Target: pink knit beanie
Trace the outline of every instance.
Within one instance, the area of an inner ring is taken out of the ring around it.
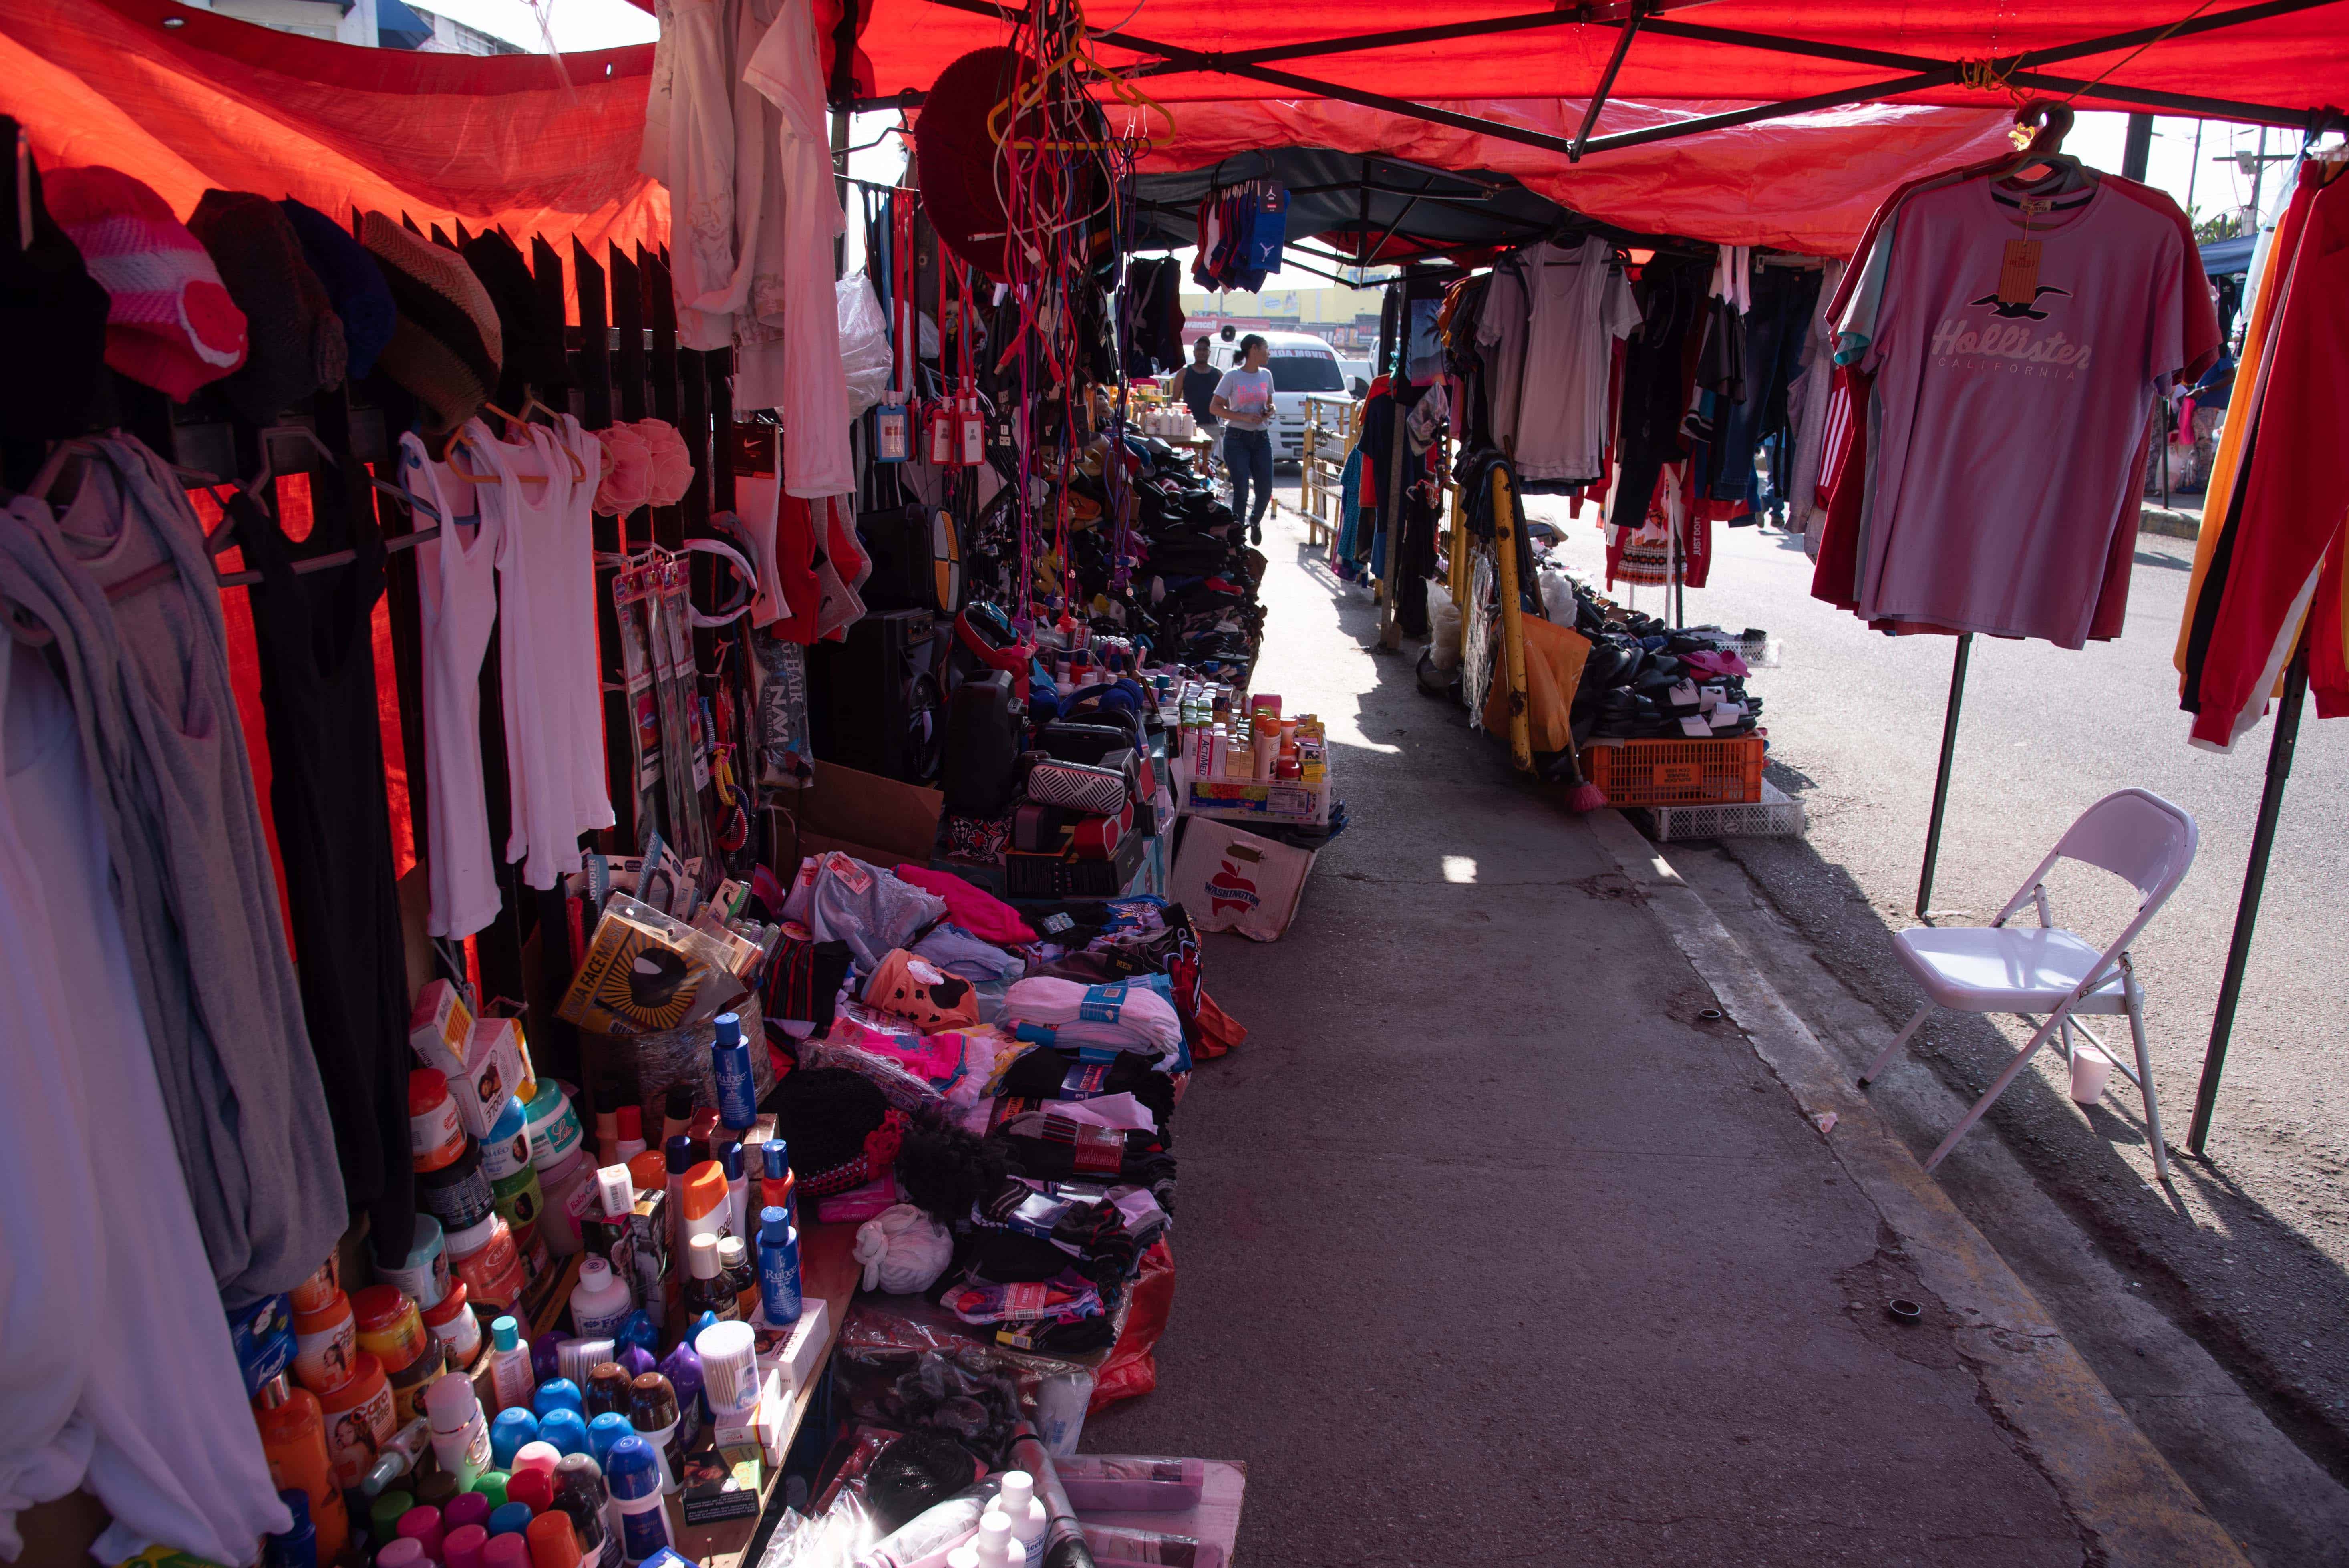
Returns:
[[[59,170],[46,179],[45,191],[51,214],[81,253],[88,273],[110,295],[105,361],[119,372],[183,402],[201,387],[239,368],[246,357],[246,319],[231,298],[209,253],[151,188],[118,170],[98,166]]]

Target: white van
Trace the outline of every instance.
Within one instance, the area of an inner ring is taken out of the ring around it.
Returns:
[[[1268,366],[1274,381],[1276,418],[1268,428],[1275,462],[1300,462],[1309,394],[1346,396],[1347,388],[1336,352],[1324,339],[1303,333],[1267,331],[1258,334],[1268,344],[1270,356]],[[1218,335],[1212,340],[1211,361],[1219,369],[1234,368],[1240,361],[1239,342],[1249,334],[1242,332],[1227,342]]]

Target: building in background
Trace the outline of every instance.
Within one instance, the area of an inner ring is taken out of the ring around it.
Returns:
[[[527,52],[520,44],[400,0],[180,0],[186,4],[275,30],[356,46],[451,54],[494,55]]]

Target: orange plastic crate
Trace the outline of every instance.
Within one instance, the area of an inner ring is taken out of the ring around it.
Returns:
[[[1749,804],[1760,801],[1765,750],[1764,737],[1754,734],[1717,739],[1640,739],[1588,746],[1582,753],[1581,767],[1586,779],[1604,791],[1610,807],[1672,806],[1713,803]]]

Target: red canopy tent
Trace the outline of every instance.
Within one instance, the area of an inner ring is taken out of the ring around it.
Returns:
[[[1439,83],[1446,98],[1622,96],[1645,102],[1702,97],[1751,100],[1754,106],[1694,122],[1702,128],[1874,99],[1959,106],[2002,102],[2006,88],[2044,97],[2079,93],[2093,105],[2299,124],[2310,111],[2349,102],[2349,57],[2339,1],[2069,0],[2048,4],[1818,4],[1797,0],[1620,0],[1540,8],[1518,0],[1352,0],[1342,5],[1174,0],[1137,14],[1129,25],[1093,30],[1103,61],[1137,72],[1150,95],[1169,103],[1239,98],[1330,98],[1388,109],[1413,104]],[[862,89],[884,98],[923,89],[955,57],[1006,39],[1007,13],[989,0],[864,0],[857,30],[871,67]],[[1651,126],[1592,137],[1589,152],[1667,138],[1671,130]]]
[[[1535,11],[1520,0],[1367,0],[1339,6],[1163,0],[1123,27],[1095,30],[1096,48],[1174,111],[1174,131],[1148,156],[1145,170],[1201,169],[1238,147],[1314,146],[1510,174],[1541,194],[1608,221],[1723,242],[1842,250],[1857,236],[1856,216],[1914,169],[1977,156],[2020,93],[2081,94],[2082,102],[2302,125],[2349,98],[2344,0],[2162,0],[2164,16],[2132,0],[2072,0],[2043,5],[1797,4],[1790,0],[1622,0]],[[45,164],[107,162],[149,181],[182,213],[212,185],[298,196],[328,211],[363,206],[585,243],[658,244],[667,232],[667,194],[635,170],[652,51],[647,46],[559,57],[462,57],[351,47],[266,30],[165,0],[14,0],[0,10],[0,108],[19,118]],[[834,74],[835,103],[910,104],[954,57],[1009,37],[1011,15],[988,0],[816,0],[821,36],[855,36],[854,69]]]
[[[576,240],[599,255],[604,244],[661,246],[668,236],[667,192],[636,171],[653,53],[649,46],[560,57],[472,57],[356,47],[277,32],[165,0],[11,0],[0,8],[0,109],[20,120],[43,167],[106,164],[141,178],[184,217],[210,187],[295,197],[332,214],[369,208],[434,222]]]

